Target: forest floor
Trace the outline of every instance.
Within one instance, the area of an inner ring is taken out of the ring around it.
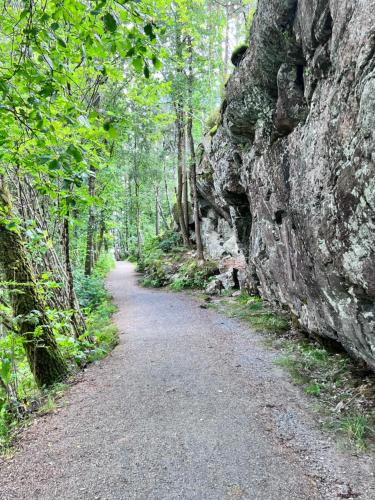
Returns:
[[[321,430],[307,398],[300,389],[292,384],[285,372],[274,364],[278,352],[264,347],[261,337],[237,321],[225,318],[212,309],[202,309],[197,299],[188,295],[142,288],[137,283],[138,277],[131,264],[119,263],[108,279],[108,287],[120,309],[114,318],[120,332],[120,343],[105,360],[88,368],[80,381],[65,394],[51,413],[36,419],[24,433],[13,456],[0,462],[0,488],[2,500],[42,499],[159,500],[176,499],[223,500],[227,499],[286,500],[353,498],[368,500],[375,498],[374,458],[351,450],[339,450],[330,435]]]

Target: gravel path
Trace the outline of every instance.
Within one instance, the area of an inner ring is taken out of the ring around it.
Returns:
[[[106,360],[86,370],[82,381],[71,388],[63,399],[63,406],[53,413],[37,419],[23,435],[19,450],[12,459],[0,463],[0,500],[16,499],[133,500],[213,499],[286,500],[352,498],[375,499],[374,464],[370,458],[337,451],[328,437],[318,430],[306,399],[281,370],[273,365],[274,352],[263,347],[260,338],[237,322],[223,318],[213,311],[200,308],[196,300],[185,295],[139,288],[136,283],[137,278],[131,264],[119,263],[109,277],[108,285],[120,310],[115,318],[121,334],[121,343]]]

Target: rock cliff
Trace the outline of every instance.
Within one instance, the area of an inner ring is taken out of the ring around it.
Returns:
[[[206,254],[221,260],[224,269],[237,266],[239,279],[243,286],[257,289],[267,299],[288,307],[308,331],[339,341],[347,350],[375,368],[375,258],[375,149],[375,0],[259,0],[251,34],[249,47],[237,65],[227,85],[218,126],[207,135],[200,149],[198,175],[201,213]]]

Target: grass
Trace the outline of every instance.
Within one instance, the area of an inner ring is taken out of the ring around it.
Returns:
[[[374,447],[375,413],[375,377],[364,369],[362,374],[358,373],[358,363],[354,362],[345,352],[336,352],[325,347],[317,339],[306,339],[300,334],[296,334],[294,339],[286,338],[274,339],[273,346],[281,350],[282,354],[274,363],[288,371],[294,383],[301,386],[306,394],[314,398],[318,404],[317,407],[319,412],[323,417],[325,427],[338,433],[360,450]]]
[[[243,294],[238,297],[225,297],[213,302],[211,306],[228,316],[244,321],[257,331],[264,333],[264,345],[279,351],[275,364],[288,372],[294,384],[299,385],[307,396],[313,400],[325,428],[335,432],[337,437],[354,446],[356,450],[375,449],[375,376],[333,344],[325,343],[317,338],[309,338],[303,332],[293,329],[286,315],[271,309],[269,304],[260,298]]]
[[[279,350],[280,354],[274,363],[288,371],[293,382],[301,387],[306,395],[312,399],[324,422],[324,426],[338,433],[359,450],[375,445],[375,377],[366,373],[358,375],[358,364],[350,359],[348,355],[323,344],[319,340],[308,337],[296,329],[296,322],[287,314],[272,307],[268,302],[257,296],[250,296],[245,292],[233,298],[233,290],[224,290],[219,298],[212,299],[207,305],[230,317],[246,322],[254,330],[264,334],[264,343],[269,347]],[[176,291],[189,289],[194,290],[204,289],[211,274],[215,274],[215,263],[209,264],[209,269],[204,269],[197,264],[194,259],[185,252],[168,247],[168,251],[161,250],[159,240],[152,248],[142,270],[147,271],[143,281],[144,286],[167,286]],[[202,295],[200,299],[204,300],[208,296]]]
[[[373,430],[372,425],[367,417],[362,415],[356,415],[352,416],[348,416],[344,417],[339,420],[339,429],[346,434],[351,441],[355,443],[356,446],[362,449],[366,448],[366,438]]]
[[[67,383],[58,383],[48,389],[39,389],[35,388],[32,396],[28,393],[28,401],[25,401],[23,407],[19,406],[17,414],[16,407],[14,407],[4,405],[0,411],[0,455],[7,455],[12,453],[12,446],[16,437],[22,429],[29,425],[35,415],[43,416],[53,411],[58,407],[57,402],[62,396],[69,386]]]
[[[245,293],[237,297],[224,297],[218,302],[214,302],[213,306],[230,317],[238,319],[246,322],[255,330],[261,332],[283,332],[289,329],[289,319],[284,315],[279,312],[273,311],[267,303],[258,296],[250,296]]]

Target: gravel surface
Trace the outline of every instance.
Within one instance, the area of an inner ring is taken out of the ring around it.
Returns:
[[[212,310],[201,309],[195,299],[185,295],[140,288],[131,264],[119,263],[108,279],[108,287],[119,307],[115,319],[121,334],[121,343],[106,360],[87,369],[81,381],[70,389],[62,401],[62,406],[51,414],[36,419],[20,440],[18,452],[10,459],[0,462],[0,500],[43,499],[106,499],[173,500],[177,499],[222,500],[226,499],[283,500],[354,498],[375,499],[374,462],[371,458],[338,451],[329,437],[320,431],[305,396],[289,382],[283,371],[272,364],[276,353],[262,346],[261,338],[236,321],[225,319]]]

